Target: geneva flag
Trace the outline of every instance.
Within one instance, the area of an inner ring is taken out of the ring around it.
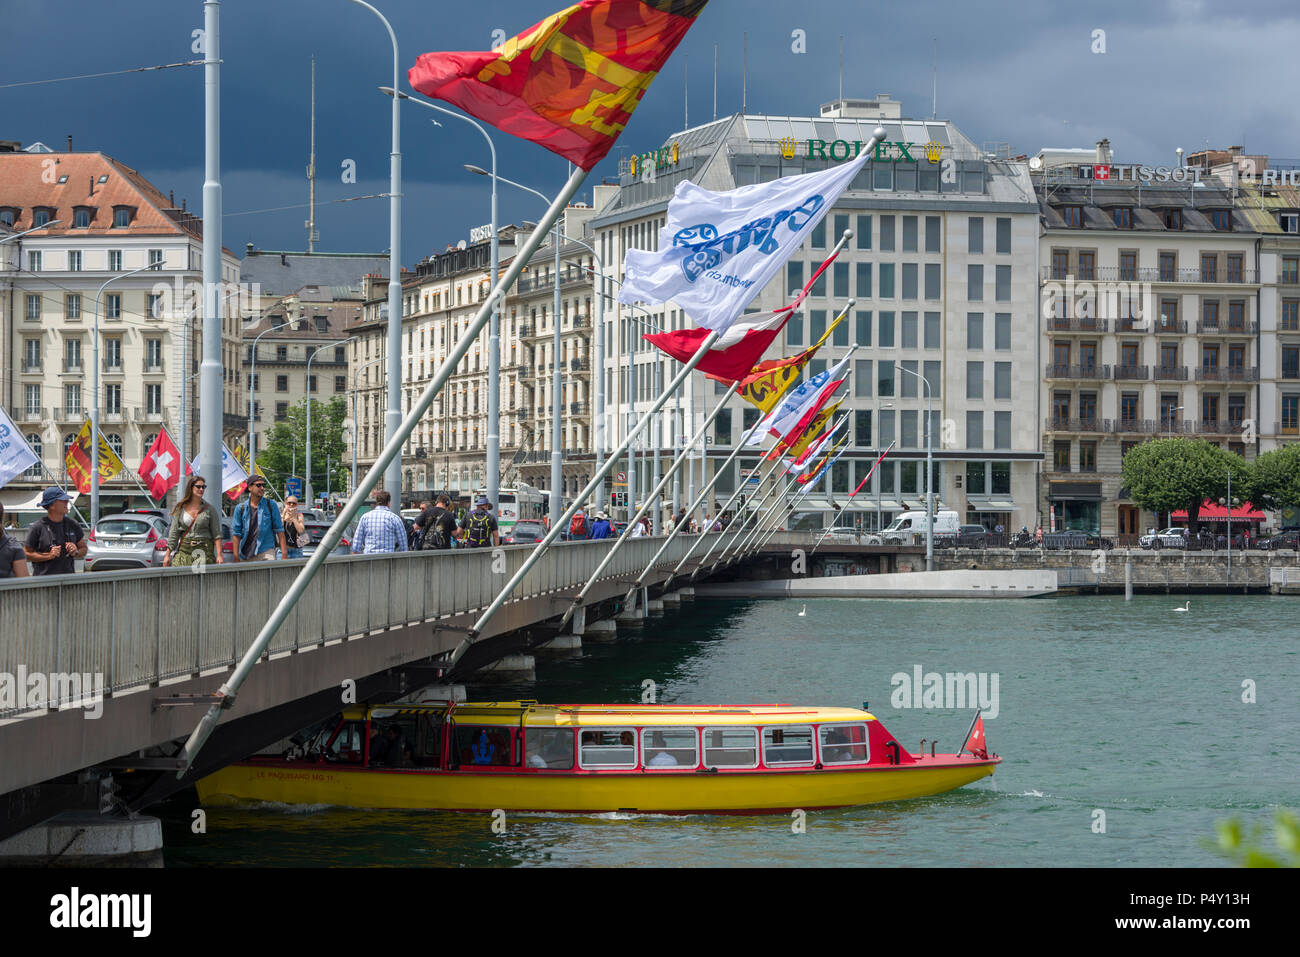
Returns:
[[[508,134],[532,141],[589,171],[607,154],[655,77],[708,0],[583,0],[554,14],[488,52],[439,52],[422,54],[407,74],[411,87],[428,96],[450,102]]]

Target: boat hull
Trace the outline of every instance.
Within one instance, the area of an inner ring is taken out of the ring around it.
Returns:
[[[371,808],[476,811],[502,810],[595,813],[619,811],[674,814],[707,813],[773,813],[792,810],[845,807],[922,797],[953,790],[992,774],[999,759],[970,759],[848,769],[701,773],[655,772],[550,774],[525,770],[495,772],[356,769],[329,764],[262,764],[253,762],[232,765],[197,782],[198,794],[204,806],[255,801]]]

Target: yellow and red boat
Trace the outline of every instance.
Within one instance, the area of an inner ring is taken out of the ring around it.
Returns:
[[[517,701],[493,703],[394,705],[352,708],[328,723],[302,751],[288,756],[257,756],[218,771],[196,783],[203,804],[255,801],[401,809],[667,813],[768,813],[871,804],[943,793],[991,775],[1001,758],[984,750],[982,721],[977,717],[957,754],[909,754],[867,710],[782,704],[690,706],[676,705],[550,705]]]

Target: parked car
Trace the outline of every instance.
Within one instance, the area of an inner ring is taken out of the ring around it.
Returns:
[[[545,536],[547,532],[542,522],[531,520],[520,520],[515,523],[509,535],[503,538],[503,544],[524,544],[540,542]]]
[[[1271,550],[1285,549],[1294,550],[1300,550],[1300,530],[1288,530],[1280,533],[1266,540],[1266,547]]]
[[[1139,544],[1142,549],[1177,548],[1185,548],[1187,541],[1186,535],[1188,531],[1183,527],[1170,527],[1151,534],[1145,534],[1139,538]]]
[[[963,525],[959,527],[956,539],[957,547],[965,547],[982,548],[987,544],[988,532],[982,525]]]
[[[852,528],[838,528],[832,530],[826,534],[825,541],[829,542],[843,544],[859,544],[860,534]]]
[[[167,554],[167,521],[154,515],[137,513],[117,513],[101,518],[89,535],[85,559],[87,571],[161,567]]]
[[[301,546],[304,558],[310,558],[332,525],[330,521],[310,520],[304,520],[304,530],[308,536],[308,541]],[[350,555],[350,543],[355,530],[355,522],[349,525],[339,543],[330,555]]]

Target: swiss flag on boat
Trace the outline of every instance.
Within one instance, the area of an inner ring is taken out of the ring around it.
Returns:
[[[977,757],[984,759],[988,757],[986,737],[981,714],[977,714],[964,747]]]

